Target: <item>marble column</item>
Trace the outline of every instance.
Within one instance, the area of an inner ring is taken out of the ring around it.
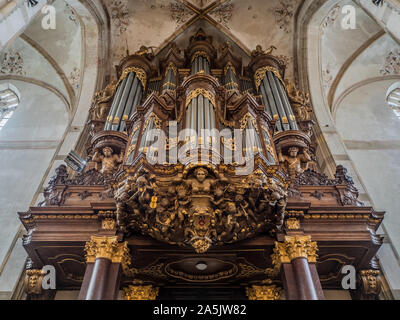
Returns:
[[[85,247],[87,263],[87,266],[78,300],[115,300],[117,297],[119,289],[119,284],[122,268],[127,267],[130,263],[130,259],[129,250],[126,242],[122,243],[119,243],[116,236],[106,237],[108,236],[92,236],[91,240],[87,242]]]
[[[281,272],[282,278],[287,300],[324,300],[323,294],[318,275],[315,266],[317,255],[317,246],[316,242],[311,241],[311,236],[300,235],[298,236],[285,236],[284,242],[276,242],[272,259],[276,270]]]

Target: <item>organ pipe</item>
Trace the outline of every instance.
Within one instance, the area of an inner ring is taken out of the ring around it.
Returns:
[[[263,103],[265,107],[265,111],[271,115],[277,121],[276,126],[277,131],[298,130],[298,128],[293,111],[288,99],[286,91],[280,79],[278,79],[274,73],[268,70],[260,84],[259,89]]]
[[[119,84],[110,109],[104,129],[105,130],[115,131],[119,131],[123,132],[126,131],[126,125],[125,123],[136,110],[141,101],[143,93],[143,85],[141,80],[137,76],[136,72],[130,72]]]

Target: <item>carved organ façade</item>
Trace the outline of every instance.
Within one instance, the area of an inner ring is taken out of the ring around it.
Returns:
[[[232,45],[226,43],[217,51],[211,38],[200,29],[190,40],[184,52],[174,44],[157,57],[145,47],[133,55],[125,57],[117,68],[118,79],[95,95],[87,126],[91,134],[87,142],[88,163],[74,172],[61,165],[44,191],[45,201],[19,216],[28,232],[23,243],[30,257],[27,267],[26,289],[31,299],[51,298],[52,291],[44,292],[40,286],[43,265],[54,265],[57,276],[57,290],[79,290],[79,299],[116,299],[120,290],[126,299],[175,299],[207,297],[263,300],[288,299],[324,299],[323,289],[341,289],[342,266],[353,265],[358,273],[358,289],[351,292],[354,299],[375,299],[379,292],[378,267],[375,255],[381,244],[381,237],[375,233],[383,218],[383,213],[376,212],[358,201],[358,192],[344,167],[338,166],[334,179],[318,172],[312,140],[312,118],[309,97],[284,80],[285,64],[272,54],[272,48],[265,51],[259,46],[252,53],[247,66],[242,66],[242,58],[235,55]],[[75,169],[79,167],[79,156],[66,159]]]

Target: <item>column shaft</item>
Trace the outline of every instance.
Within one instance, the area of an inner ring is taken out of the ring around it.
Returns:
[[[319,300],[315,289],[314,284],[308,262],[306,258],[297,258],[292,261],[293,269],[296,280],[298,295],[298,300]]]
[[[107,293],[107,283],[109,271],[111,263],[110,259],[102,258],[97,258],[94,264],[93,271],[90,281],[87,293],[85,300],[105,300],[105,296]]]

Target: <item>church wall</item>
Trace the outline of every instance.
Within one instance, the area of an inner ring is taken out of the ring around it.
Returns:
[[[400,187],[400,165],[398,160],[400,156],[400,142],[398,138],[400,121],[385,102],[387,88],[392,84],[394,80],[387,80],[368,84],[357,89],[344,98],[336,114],[336,126],[345,145],[348,153],[355,165],[376,210],[386,211],[385,219],[383,224],[393,246],[397,252],[400,247],[400,221],[399,217],[400,199],[397,192]],[[387,253],[388,247],[378,252],[378,256],[381,257],[381,252],[386,251],[382,256],[383,260],[392,261],[387,264],[383,264],[382,268],[387,270],[387,276],[393,281],[392,286],[399,288],[397,277],[394,272],[399,266],[398,258],[393,260],[394,254]]]
[[[2,228],[2,236],[0,240],[0,292],[11,292],[22,269],[26,256],[22,248],[22,242],[19,236],[20,222],[16,213],[24,210],[32,204],[31,202],[40,185],[42,179],[68,124],[68,115],[65,104],[56,95],[45,88],[28,83],[13,80],[8,82],[14,85],[21,93],[21,101],[13,115],[0,132],[0,168],[0,188],[2,192],[0,196],[0,224]]]
[[[385,101],[387,87],[399,77],[394,74],[386,76],[386,80],[381,76],[379,67],[385,63],[386,50],[367,50],[373,43],[374,37],[365,42],[365,52],[359,55],[365,60],[356,59],[354,65],[358,68],[352,69],[351,61],[347,62],[347,69],[344,73],[344,79],[351,87],[347,88],[338,84],[341,94],[336,100],[330,102],[325,87],[327,79],[322,66],[314,61],[322,62],[321,47],[321,39],[325,33],[321,31],[323,25],[335,4],[342,4],[342,1],[328,1],[314,15],[310,12],[305,14],[311,15],[307,28],[305,40],[301,40],[299,51],[306,50],[306,56],[299,55],[299,78],[303,81],[302,85],[310,91],[315,115],[319,125],[321,132],[316,132],[316,139],[319,146],[317,153],[321,167],[328,175],[332,175],[332,170],[336,165],[340,164],[346,167],[360,193],[359,199],[367,205],[373,205],[378,210],[387,211],[381,232],[385,234],[386,248],[381,250],[378,254],[383,272],[387,279],[394,295],[398,287],[398,281],[400,268],[398,253],[400,246],[398,233],[399,227],[398,204],[397,193],[399,176],[398,155],[397,139],[399,122],[394,123],[394,115]],[[352,36],[352,30],[337,32],[339,42],[333,42],[331,50],[337,47],[342,48],[345,38]],[[338,15],[331,17],[330,23],[340,24],[340,10]],[[397,46],[393,40],[381,39],[385,43],[389,41],[392,45]],[[357,19],[364,19],[362,15],[357,15]],[[304,38],[299,33],[299,39]],[[334,81],[335,77],[329,80]],[[360,72],[360,68],[365,68]]]

